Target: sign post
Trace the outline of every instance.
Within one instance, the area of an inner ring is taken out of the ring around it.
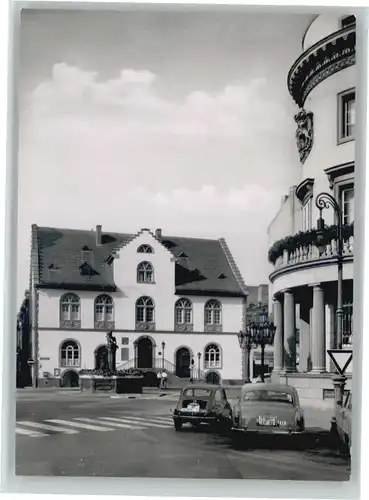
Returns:
[[[347,380],[346,373],[347,369],[352,361],[353,355],[353,351],[348,349],[331,349],[326,351],[333,362],[336,368],[337,372],[332,378],[334,389],[334,396],[336,408],[342,406],[343,402],[345,385]]]

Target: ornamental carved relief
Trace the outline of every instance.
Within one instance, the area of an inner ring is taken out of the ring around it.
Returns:
[[[303,164],[309,155],[313,146],[313,142],[314,132],[313,128],[314,124],[312,112],[306,112],[303,108],[293,117],[297,125],[296,136],[296,141],[301,163]]]
[[[115,328],[115,322],[113,321],[95,321],[95,329],[101,329],[110,330],[114,330]]]
[[[155,329],[155,323],[149,322],[136,322],[136,330],[143,331],[154,331]]]
[[[175,331],[180,332],[193,332],[193,324],[176,324],[175,327]]]
[[[222,333],[222,325],[219,325],[205,324],[205,332],[209,332]]]
[[[60,322],[60,326],[61,328],[72,329],[78,329],[81,327],[81,323],[80,320],[61,320]]]

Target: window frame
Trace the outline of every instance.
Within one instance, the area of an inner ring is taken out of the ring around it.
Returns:
[[[155,276],[154,267],[151,262],[145,261],[141,261],[137,266],[137,283],[142,284],[155,284]],[[148,273],[151,273],[151,279],[149,280],[147,279],[148,275]],[[143,279],[140,279],[140,273],[144,273],[143,275]],[[140,267],[144,267],[141,270]]]
[[[353,87],[341,92],[337,95],[337,145],[346,144],[344,143],[350,142],[355,140],[355,122],[353,125],[353,133],[350,135],[344,135],[344,129],[347,125],[344,119],[344,99],[353,94],[353,98],[355,109],[356,111],[356,89],[357,88]]]
[[[339,187],[339,204],[342,211],[342,221],[344,225],[348,225],[353,223],[355,215],[354,216],[355,192],[354,183],[352,182],[348,182],[346,183],[342,183]],[[345,217],[349,217],[349,213],[345,215],[345,206],[344,193],[349,191],[353,191],[352,212],[352,220],[345,222]]]
[[[67,292],[60,297],[59,308],[59,324],[61,328],[68,328],[72,329],[81,327],[81,302],[80,297],[76,294],[71,292]],[[73,317],[73,308],[77,308],[77,313],[76,317]],[[63,310],[63,306],[68,306],[67,311]],[[68,312],[67,317],[65,316],[64,312]],[[77,300],[73,303],[73,298]]]
[[[215,342],[211,342],[206,345],[204,349],[204,361],[203,363],[204,369],[211,370],[209,371],[222,369],[222,364],[223,358],[221,346]],[[210,351],[214,352],[215,356],[210,357]],[[219,360],[216,359],[217,355],[217,351],[219,354]]]
[[[175,330],[180,331],[193,331],[193,305],[190,299],[186,297],[180,297],[176,302],[174,308],[174,318]],[[186,317],[189,313],[189,321],[186,321]]]
[[[204,321],[205,329],[212,331],[216,331],[220,330],[221,332],[223,322],[222,305],[220,301],[216,299],[209,299],[204,306]],[[220,313],[219,314],[219,322],[215,321],[216,317],[216,312]],[[208,320],[210,312],[210,322]]]
[[[149,254],[153,254],[154,252],[154,251],[151,245],[147,244],[141,244],[137,249],[137,253]]]
[[[135,306],[135,319],[136,327],[139,325],[155,325],[155,304],[152,298],[148,296],[142,296],[137,299]],[[148,308],[152,310],[152,319],[150,320],[147,319],[148,316],[147,313]],[[142,320],[138,319],[138,313],[139,309],[143,311],[143,316]],[[140,301],[145,301],[146,303],[142,305],[139,304]],[[151,305],[146,304],[150,301]]]
[[[115,308],[114,299],[108,294],[100,294],[95,298],[94,305],[94,323],[96,329],[115,329]],[[98,318],[97,307],[103,307],[103,314],[101,318]],[[107,307],[111,307],[111,316],[110,319],[107,315]],[[99,304],[98,301],[104,299],[105,301]]]
[[[64,339],[61,343],[59,347],[59,366],[62,368],[76,368],[81,367],[81,347],[78,341],[74,339]],[[72,352],[72,357],[68,359],[68,352]],[[70,359],[77,362],[68,363],[67,360]],[[65,359],[63,356],[63,352],[65,352]],[[70,345],[72,343],[76,344],[74,346]],[[77,356],[75,355],[77,352]],[[65,361],[64,363],[63,358]]]

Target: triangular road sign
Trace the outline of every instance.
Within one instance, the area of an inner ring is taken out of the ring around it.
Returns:
[[[352,360],[353,354],[353,350],[331,349],[332,350],[327,350],[327,352],[337,369],[340,375],[344,375],[346,371]]]

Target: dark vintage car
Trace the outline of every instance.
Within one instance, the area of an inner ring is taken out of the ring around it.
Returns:
[[[259,383],[257,384],[245,384],[241,390],[241,395],[233,410],[233,418],[232,435],[235,441],[244,444],[246,435],[276,434],[289,435],[303,435],[305,431],[305,424],[303,411],[300,405],[297,390],[293,387],[286,385],[266,383]]]
[[[339,446],[344,452],[350,453],[351,443],[351,429],[352,407],[352,394],[350,390],[345,398],[342,404],[340,405],[337,404],[335,410],[335,417],[332,422],[332,426],[331,431],[333,433],[334,437],[338,437],[339,441]]]
[[[173,415],[174,426],[177,431],[181,429],[183,424],[188,423],[197,428],[200,424],[211,424],[216,429],[220,431],[230,429],[232,422],[232,410],[223,387],[219,385],[212,385],[208,384],[200,385],[194,385],[190,384],[183,388],[180,394],[178,402],[174,410]]]

